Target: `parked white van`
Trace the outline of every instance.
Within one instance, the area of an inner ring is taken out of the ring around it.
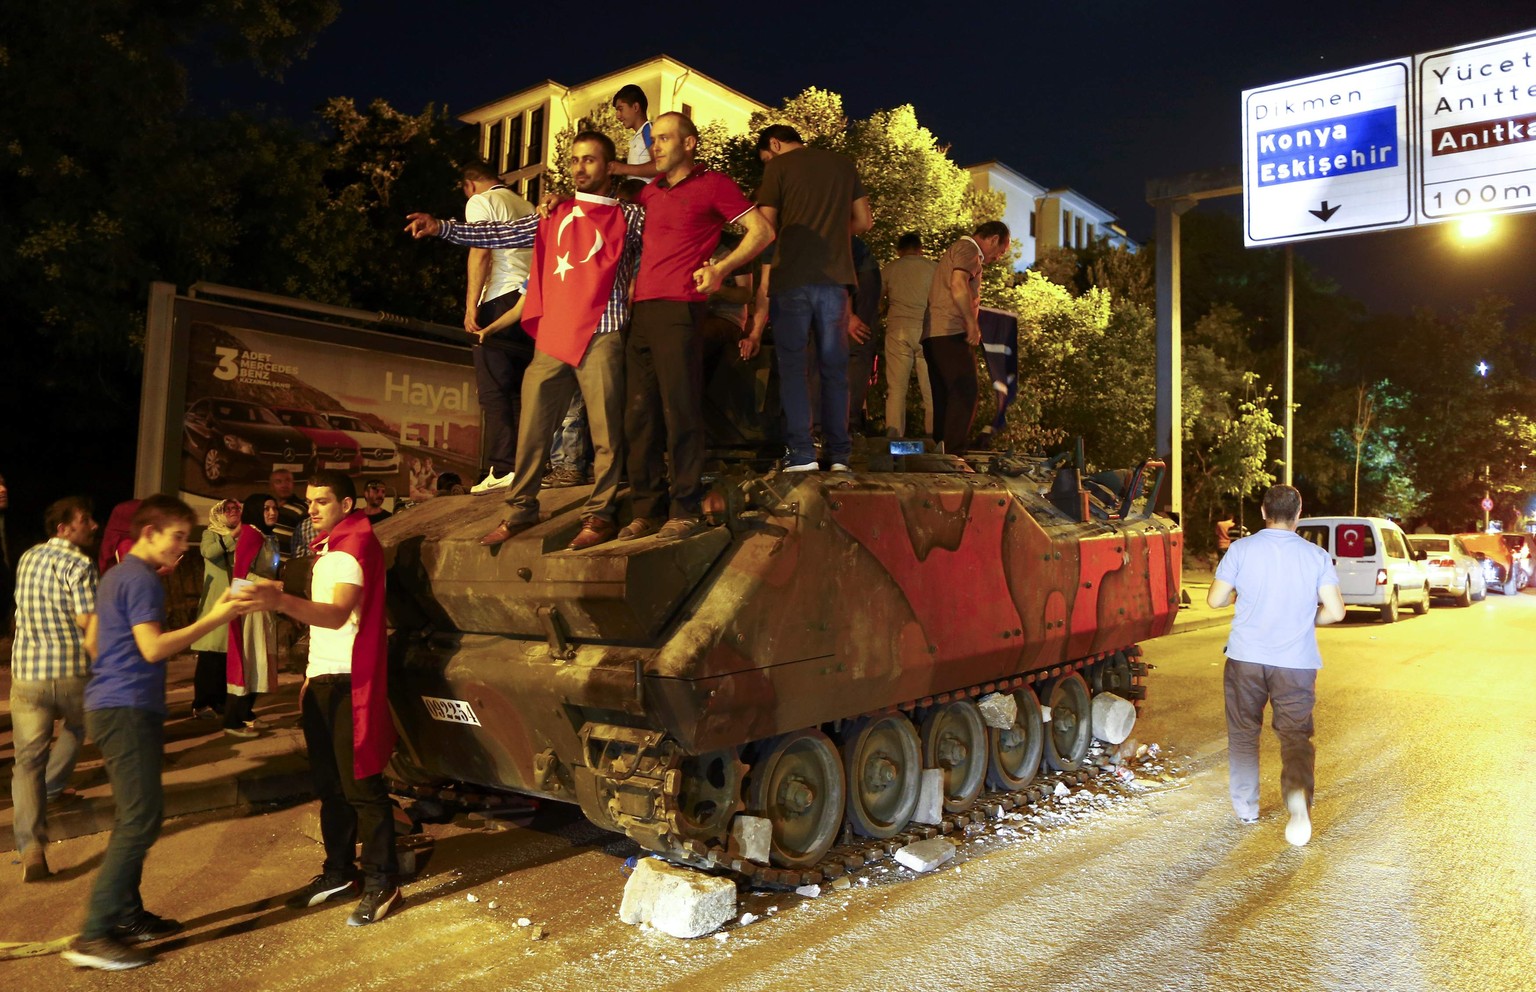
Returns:
[[[1427,612],[1431,604],[1430,580],[1422,552],[1411,551],[1403,531],[1389,519],[1372,517],[1306,517],[1298,522],[1297,533],[1330,553],[1339,577],[1342,597],[1346,606],[1379,607],[1383,621],[1393,624],[1398,618],[1400,605],[1410,605],[1418,615]]]

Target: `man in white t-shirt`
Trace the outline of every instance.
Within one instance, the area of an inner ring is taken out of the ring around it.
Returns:
[[[382,774],[394,748],[395,734],[387,699],[385,577],[382,550],[364,511],[356,506],[354,482],[341,472],[323,471],[311,477],[307,490],[310,517],[320,538],[308,599],[283,592],[281,583],[260,580],[233,597],[257,610],[279,611],[311,626],[306,681],[301,692],[301,721],[317,796],[325,858],[321,873],[286,901],[292,909],[316,906],[356,891],[359,863],[354,849],[360,840],[364,896],[346,922],[355,927],[380,921],[400,900],[392,802]]]
[[[520,326],[522,294],[531,261],[531,249],[503,249],[469,248],[464,327],[478,342],[473,349],[479,401],[485,414],[488,475],[470,491],[480,493],[507,488],[513,481],[522,380],[533,355],[533,342]],[[466,198],[465,221],[514,221],[534,212],[529,202],[502,183],[491,165],[480,161],[464,166],[462,188]]]
[[[628,84],[620,89],[613,99],[612,104],[624,127],[634,132],[629,144],[626,162],[615,162],[610,165],[610,174],[619,177],[631,176],[640,178],[648,183],[657,177],[652,150],[652,126],[648,116],[648,97],[638,85]]]
[[[1281,790],[1290,818],[1285,831],[1287,842],[1301,847],[1311,838],[1310,812],[1314,786],[1313,713],[1317,672],[1323,666],[1314,628],[1342,620],[1345,612],[1337,574],[1329,554],[1296,533],[1302,502],[1297,489],[1278,484],[1267,491],[1261,503],[1265,529],[1233,542],[1218,566],[1206,600],[1213,609],[1227,606],[1236,598],[1236,610],[1225,652],[1224,690],[1229,742],[1229,792],[1235,815],[1246,825],[1259,820],[1259,742],[1267,703],[1281,752]]]

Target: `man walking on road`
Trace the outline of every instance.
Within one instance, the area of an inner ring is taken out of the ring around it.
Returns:
[[[13,650],[10,702],[15,758],[12,780],[15,847],[22,859],[24,882],[37,881],[50,875],[44,851],[48,840],[46,801],[62,793],[72,774],[85,733],[84,692],[89,670],[83,637],[95,608],[98,579],[96,566],[83,549],[90,545],[98,529],[88,501],[80,497],[66,497],[50,505],[44,519],[51,539],[24,552],[18,564],[16,633]],[[55,721],[61,722],[58,741],[50,747]]]
[[[1298,490],[1280,484],[1266,491],[1261,507],[1265,529],[1233,543],[1219,565],[1206,600],[1213,609],[1230,605],[1236,592],[1237,606],[1226,650],[1224,685],[1229,745],[1229,792],[1235,813],[1243,824],[1257,823],[1259,813],[1259,742],[1266,703],[1272,708],[1272,724],[1281,744],[1281,790],[1290,818],[1285,832],[1288,843],[1303,847],[1311,837],[1310,809],[1314,788],[1313,714],[1316,675],[1322,664],[1314,627],[1342,621],[1345,611],[1337,575],[1328,553],[1295,534],[1302,507]]]

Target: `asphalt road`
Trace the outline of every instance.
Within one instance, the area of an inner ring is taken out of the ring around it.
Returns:
[[[346,903],[298,914],[280,908],[280,897],[318,869],[319,846],[300,833],[305,806],[230,819],[174,821],[150,856],[143,887],[149,908],[187,921],[189,934],[161,947],[159,962],[126,978],[74,971],[53,955],[0,962],[8,988],[85,988],[306,990],[373,989],[825,989],[1452,990],[1536,989],[1536,856],[1533,852],[1536,592],[1381,625],[1365,612],[1320,633],[1325,660],[1317,712],[1319,758],[1314,840],[1301,850],[1284,843],[1273,736],[1265,737],[1265,816],[1256,827],[1236,825],[1225,796],[1225,741],[1220,699],[1222,629],[1179,635],[1146,647],[1156,668],[1137,736],[1177,755],[1184,777],[1168,787],[1043,825],[1030,836],[972,842],[956,864],[924,877],[866,868],[851,888],[808,899],[784,893],[743,895],[740,908],[762,918],[727,928],[725,938],[681,941],[617,922],[629,844],[557,809],[522,827],[438,826],[436,852],[398,914],[364,930],[345,927]],[[76,928],[105,835],[54,844],[49,855],[62,877],[24,888],[14,867],[0,876],[0,941],[44,941]]]

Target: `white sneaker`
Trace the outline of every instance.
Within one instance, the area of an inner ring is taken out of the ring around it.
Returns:
[[[851,472],[851,468],[847,464],[838,462],[832,464],[830,471],[835,472]]]
[[[786,473],[797,472],[819,471],[819,463],[814,460],[806,463],[796,464],[788,464],[783,467],[781,471]]]
[[[1286,797],[1286,805],[1291,815],[1285,830],[1286,841],[1294,846],[1305,846],[1311,838],[1312,830],[1305,794],[1302,790],[1293,790]]]
[[[509,470],[504,476],[498,477],[492,467],[485,478],[471,488],[470,493],[475,494],[481,494],[509,487],[514,482],[515,472]]]

